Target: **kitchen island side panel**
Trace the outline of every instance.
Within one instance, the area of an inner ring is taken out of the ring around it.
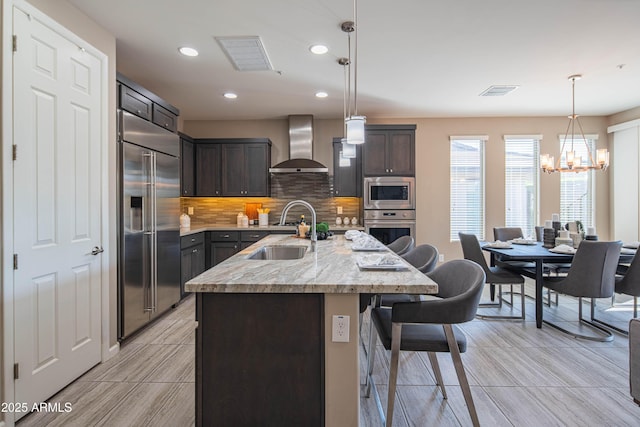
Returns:
[[[196,306],[198,326],[196,336],[196,424],[202,426],[304,425],[309,426],[323,426],[325,409],[324,370],[324,294],[257,294],[235,293],[198,293]]]

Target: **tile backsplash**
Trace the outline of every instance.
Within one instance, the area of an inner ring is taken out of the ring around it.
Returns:
[[[195,212],[191,216],[192,227],[207,224],[229,224],[236,225],[236,217],[239,212],[244,212],[245,203],[262,203],[263,208],[270,208],[269,223],[278,223],[283,208],[289,201],[300,199],[309,202],[316,210],[318,222],[324,221],[334,225],[336,216],[358,217],[358,223],[362,225],[362,199],[351,197],[333,197],[333,177],[326,174],[303,173],[299,174],[273,174],[271,180],[271,197],[199,197],[181,198],[181,211],[186,213],[188,207],[193,207]],[[295,221],[303,215],[310,220],[310,213],[303,207],[295,207],[290,210],[286,221]],[[343,207],[343,214],[337,215],[337,206]]]

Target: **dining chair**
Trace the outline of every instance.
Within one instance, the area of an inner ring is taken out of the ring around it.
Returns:
[[[449,351],[473,426],[480,426],[468,381],[460,354],[466,351],[467,345],[466,337],[459,328],[453,325],[470,321],[475,317],[485,281],[484,271],[477,264],[467,260],[452,260],[440,266],[427,275],[438,284],[438,299],[396,304],[392,307],[376,307],[372,309],[371,318],[377,333],[370,336],[367,363],[367,384],[365,396],[369,397],[372,388],[383,423],[388,427],[392,425],[397,381],[399,354],[400,350],[426,352],[436,379],[436,386],[440,388],[444,399],[448,399],[438,362],[436,353]],[[377,336],[379,336],[385,349],[391,351],[387,406],[386,415],[384,414],[378,393],[372,377]]]
[[[414,238],[408,235],[404,235],[406,236],[401,236],[392,242],[387,245],[387,247],[398,255],[402,255],[412,250],[415,246],[415,242]]]
[[[613,334],[607,329],[594,322],[584,319],[582,313],[582,298],[609,298],[613,295],[615,286],[615,274],[619,259],[622,242],[618,241],[609,242],[603,241],[586,241],[581,242],[574,256],[566,277],[548,276],[543,278],[543,286],[562,294],[578,297],[578,322],[591,329],[596,335],[588,335],[575,331],[571,331],[547,320],[542,320],[546,324],[574,337],[595,341],[606,342],[613,340]]]
[[[620,294],[631,296],[633,297],[633,318],[638,318],[638,297],[640,297],[640,257],[635,256],[623,276],[616,275],[615,279],[614,292]],[[605,327],[626,335],[628,335],[628,330],[620,328],[596,318],[595,315],[595,308],[596,306],[594,298],[591,301],[591,321]]]
[[[503,301],[508,304],[513,308],[513,285],[520,285],[521,309],[521,316],[496,315],[478,314],[478,318],[493,319],[525,319],[525,302],[524,279],[521,275],[500,266],[488,266],[477,237],[473,234],[469,234],[460,232],[459,236],[464,258],[472,261],[481,266],[485,273],[486,277],[486,283],[498,287],[498,302],[481,303],[479,307],[493,307],[502,308]],[[502,285],[510,285],[510,301],[504,300],[502,294]]]
[[[499,240],[504,242],[515,239],[524,237],[521,227],[494,227],[493,230],[494,236],[494,240]]]

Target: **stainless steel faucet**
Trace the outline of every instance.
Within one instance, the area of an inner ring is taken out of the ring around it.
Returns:
[[[306,207],[310,211],[312,216],[311,235],[311,252],[314,252],[315,250],[317,240],[316,227],[316,214],[315,210],[312,205],[307,202],[303,200],[293,200],[286,204],[282,212],[280,221],[280,225],[285,225],[286,220],[286,216],[291,207],[299,205]]]

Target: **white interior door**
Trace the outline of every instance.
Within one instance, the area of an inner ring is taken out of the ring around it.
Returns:
[[[101,360],[101,254],[92,255],[92,248],[101,248],[101,142],[102,70],[100,60],[36,17],[14,8],[13,15],[17,46],[13,62],[14,90],[14,141],[17,157],[13,163],[14,185],[14,252],[17,256],[17,268],[14,272],[14,342],[15,362],[19,364],[19,378],[15,380],[15,402],[43,402]]]

